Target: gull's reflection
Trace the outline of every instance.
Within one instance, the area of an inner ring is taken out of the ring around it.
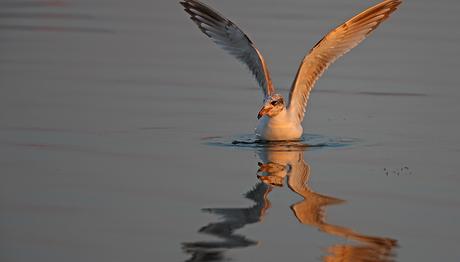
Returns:
[[[224,260],[224,251],[229,249],[236,248],[246,247],[257,244],[257,242],[249,239],[242,235],[234,234],[234,231],[243,227],[248,224],[260,222],[266,211],[271,205],[267,198],[269,191],[270,193],[272,186],[259,182],[249,191],[245,193],[245,197],[256,202],[253,206],[245,208],[212,208],[202,209],[204,211],[222,216],[223,221],[219,222],[211,223],[201,228],[198,232],[202,233],[212,235],[223,239],[220,241],[205,241],[189,243],[183,243],[183,250],[193,256],[186,261],[220,261]]]
[[[327,223],[325,210],[328,205],[339,204],[345,202],[339,199],[317,193],[311,190],[308,185],[308,181],[310,176],[310,166],[304,161],[303,150],[294,150],[284,147],[275,145],[265,149],[258,154],[263,162],[259,164],[259,179],[265,183],[271,185],[282,186],[285,177],[287,177],[287,183],[289,188],[304,199],[292,205],[291,209],[300,223],[316,227],[325,233],[347,239],[356,241],[356,244],[350,243],[334,245],[326,249],[328,253],[323,259],[325,261],[355,261],[386,262],[393,261],[393,248],[397,246],[397,241],[389,238],[364,235],[342,226]]]
[[[397,246],[397,241],[389,238],[364,235],[342,226],[327,223],[325,210],[326,206],[343,203],[343,200],[317,193],[311,190],[308,185],[310,174],[310,167],[304,160],[304,147],[288,147],[274,144],[263,148],[258,154],[261,160],[259,164],[258,177],[262,182],[255,185],[253,189],[246,193],[245,197],[256,202],[253,206],[246,208],[216,208],[202,209],[205,211],[222,216],[223,221],[209,224],[200,229],[199,232],[219,237],[221,241],[207,241],[188,243],[183,243],[183,250],[192,256],[186,261],[222,261],[227,259],[223,256],[225,251],[234,248],[246,247],[257,244],[257,241],[251,240],[241,235],[235,234],[234,231],[247,225],[261,221],[267,210],[271,206],[267,196],[274,186],[282,186],[286,177],[288,187],[304,199],[292,205],[291,209],[300,223],[315,227],[328,234],[355,241],[331,246],[327,248],[327,255],[323,256],[323,261],[353,261],[386,262],[393,261],[393,248]]]

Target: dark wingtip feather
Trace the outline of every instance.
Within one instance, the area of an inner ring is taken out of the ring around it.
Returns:
[[[204,24],[210,26],[210,27],[221,26],[222,23],[229,22],[215,11],[208,7],[204,4],[198,1],[194,0],[185,0],[178,2],[184,7],[184,11],[190,15],[190,19],[194,22],[205,35],[212,38],[207,29],[202,25]]]
[[[179,1],[179,5],[180,4],[185,8],[187,8],[187,2],[185,1]]]
[[[195,0],[185,0],[180,2],[180,4],[184,6],[186,11],[189,10],[196,15],[200,15],[200,16],[204,15],[208,17],[216,22],[227,22],[227,20],[220,14],[203,3],[200,2]]]

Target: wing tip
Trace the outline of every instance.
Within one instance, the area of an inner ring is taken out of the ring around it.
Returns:
[[[179,4],[183,6],[185,9],[184,10],[188,9],[189,5],[188,0],[183,0],[185,1],[179,1]]]
[[[395,11],[403,2],[403,0],[387,0],[381,3],[381,5],[382,8],[390,8],[389,12],[387,13],[391,13]]]
[[[195,14],[196,16],[207,17],[208,20],[213,20],[213,22],[217,23],[221,23],[230,22],[215,10],[205,4],[200,2],[201,1],[193,0],[184,0],[179,2],[184,8],[185,11],[190,14]]]
[[[198,18],[196,17],[200,17],[203,18],[203,15],[199,13],[207,14],[206,9],[203,4],[195,0],[182,0],[184,1],[179,1],[179,5],[180,4],[184,7],[184,11],[189,14],[190,18],[207,37],[212,38],[212,37],[207,30],[203,27],[203,23],[212,26],[208,23],[206,23]]]
[[[386,0],[378,4],[365,10],[349,20],[341,26],[348,26],[349,23],[357,23],[355,24],[364,23],[376,17],[380,16],[382,17],[378,19],[374,22],[377,22],[371,29],[368,34],[378,27],[380,24],[389,18],[391,14],[397,10],[399,6],[404,1],[400,0]]]

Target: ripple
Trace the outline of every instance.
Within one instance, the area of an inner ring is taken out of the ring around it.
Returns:
[[[214,136],[202,138],[208,145],[225,147],[248,148],[268,148],[283,151],[293,151],[311,149],[340,148],[352,146],[360,141],[355,138],[333,137],[316,134],[303,134],[301,140],[295,141],[266,141],[258,139],[254,134],[247,134],[234,137],[228,137]]]

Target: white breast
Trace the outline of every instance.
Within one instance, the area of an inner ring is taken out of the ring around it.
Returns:
[[[303,132],[303,129],[300,123],[291,118],[287,111],[284,110],[274,117],[263,116],[260,120],[255,131],[258,138],[264,140],[272,140],[270,141],[279,140],[299,140]]]

